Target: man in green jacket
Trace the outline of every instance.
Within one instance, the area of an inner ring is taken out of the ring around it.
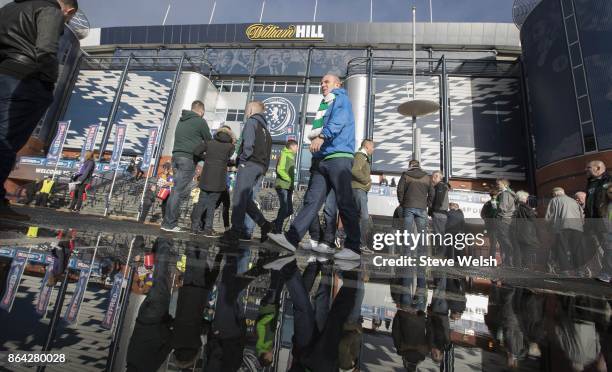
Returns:
[[[282,232],[284,220],[293,213],[292,196],[294,186],[295,158],[298,148],[298,143],[294,140],[288,140],[285,146],[282,150],[277,165],[276,170],[277,178],[276,176],[275,186],[280,204],[277,216],[274,222],[274,233],[278,233]]]
[[[361,251],[367,253],[373,252],[367,246],[367,232],[369,217],[367,196],[371,186],[371,157],[374,151],[374,144],[372,140],[368,139],[364,139],[361,144],[359,151],[355,153],[355,156],[352,169],[352,187],[354,199],[360,214],[360,230],[361,234],[360,239]]]
[[[194,149],[204,141],[210,140],[212,137],[207,123],[203,118],[205,111],[205,107],[202,101],[195,100],[191,106],[191,110],[183,110],[182,115],[176,127],[174,135],[174,144],[172,152],[172,164],[174,175],[174,185],[168,198],[166,210],[161,226],[161,230],[172,232],[179,232],[182,230],[178,226],[178,219],[181,202],[194,176],[197,160],[194,156]]]

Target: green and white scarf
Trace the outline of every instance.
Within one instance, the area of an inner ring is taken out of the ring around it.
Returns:
[[[312,140],[320,135],[322,131],[324,122],[324,117],[327,110],[335,98],[335,96],[333,93],[329,93],[328,95],[323,98],[320,104],[314,120],[312,124],[312,128],[308,136],[309,139]]]

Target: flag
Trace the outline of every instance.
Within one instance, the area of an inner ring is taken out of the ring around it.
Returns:
[[[140,170],[147,171],[150,166],[151,161],[153,156],[153,152],[155,148],[157,142],[158,128],[149,128],[149,134],[148,141],[143,158],[143,162]]]
[[[113,150],[110,163],[111,168],[114,168],[118,166],[122,155],[126,134],[127,126],[124,124],[116,124],[115,137]]]
[[[69,304],[65,312],[64,316],[64,320],[69,324],[74,324],[77,320],[77,319],[87,286],[89,278],[90,268],[84,268],[80,270],[80,275],[78,280],[73,294]]]
[[[95,147],[95,142],[98,132],[99,128],[99,124],[94,124],[89,126],[87,132],[85,141],[81,151],[80,160],[82,162],[84,161],[85,153],[88,151],[93,151]]]
[[[117,312],[118,307],[119,303],[119,299],[123,283],[123,273],[117,273],[114,277],[112,288],[110,294],[109,306],[102,322],[102,328],[108,329],[112,329]]]
[[[60,159],[65,140],[67,136],[68,128],[69,130],[70,121],[65,122],[61,120],[58,124],[56,135],[49,149],[47,156],[47,162],[56,162]]]
[[[16,255],[12,261],[8,277],[6,284],[5,293],[0,302],[0,308],[4,309],[8,312],[10,312],[21,280],[22,275],[25,269],[29,254],[26,252],[18,251]]]
[[[53,287],[47,286],[49,279],[52,274],[53,262],[53,258],[49,257],[51,258],[51,264],[47,265],[45,275],[42,281],[38,299],[36,307],[36,313],[42,316],[44,316],[47,310],[50,300]]]

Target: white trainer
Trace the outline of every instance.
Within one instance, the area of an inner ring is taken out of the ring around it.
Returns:
[[[337,251],[335,249],[328,244],[324,242],[320,242],[317,246],[312,248],[313,251],[323,254],[333,254]]]
[[[296,247],[288,241],[284,234],[285,233],[280,233],[276,234],[272,233],[268,233],[268,237],[271,241],[285,249],[291,252],[295,252],[296,251]]]
[[[277,259],[263,266],[264,269],[274,270],[278,271],[280,270],[286,265],[296,260],[295,255],[289,255]]]
[[[344,248],[339,252],[334,255],[335,260],[336,259],[343,260],[360,260],[362,256],[349,249],[345,248]]]

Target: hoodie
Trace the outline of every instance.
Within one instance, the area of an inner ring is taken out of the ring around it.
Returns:
[[[414,167],[403,173],[398,184],[397,191],[397,195],[400,206],[407,208],[425,209],[432,204],[431,203],[434,193],[434,189],[431,183],[431,179],[429,175],[419,167]]]
[[[175,132],[174,145],[172,153],[173,157],[193,158],[195,148],[204,141],[212,139],[209,127],[206,121],[195,112],[188,110],[183,110],[182,115],[176,127]]]
[[[294,186],[295,161],[295,153],[286,147],[282,149],[281,154],[278,161],[276,169],[277,177],[275,183],[275,187],[280,189],[293,190]]]
[[[234,150],[233,142],[234,138],[232,131],[226,128],[220,128],[215,134],[213,139],[205,141],[198,145],[194,151],[194,156],[198,159],[204,160],[204,164],[200,178],[199,184],[199,188],[208,192],[222,192],[226,190],[227,165]]]

